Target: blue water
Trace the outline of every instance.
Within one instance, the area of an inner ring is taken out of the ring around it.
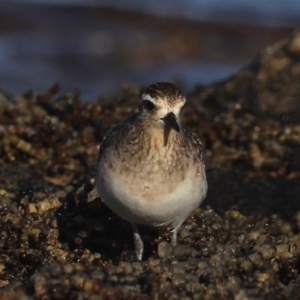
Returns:
[[[153,0],[149,1],[133,0],[123,1],[125,0],[18,0],[14,0],[10,2],[23,3],[39,3],[65,5],[100,6],[104,6],[122,9],[152,13],[157,15],[178,16],[185,18],[197,20],[208,21],[242,22],[254,25],[275,26],[299,26],[300,12],[300,1],[298,0],[218,0]],[[229,21],[228,15],[232,15]]]
[[[75,88],[80,88],[85,99],[94,99],[99,95],[115,94],[120,92],[121,84],[126,83],[147,85],[155,81],[180,79],[188,91],[196,84],[209,84],[226,78],[248,63],[259,49],[252,45],[254,50],[248,52],[244,42],[251,37],[251,30],[246,38],[240,34],[236,37],[222,36],[222,32],[213,36],[207,35],[199,49],[208,48],[203,55],[189,58],[184,57],[170,60],[166,58],[151,62],[126,60],[126,53],[145,45],[149,47],[156,43],[156,36],[160,34],[136,27],[121,28],[107,20],[99,23],[95,16],[91,18],[86,11],[70,9],[74,6],[102,6],[132,11],[138,11],[163,16],[174,16],[212,24],[236,24],[237,28],[243,24],[252,27],[263,26],[272,32],[278,28],[286,27],[295,28],[300,25],[300,0],[268,0],[264,1],[228,0],[224,1],[216,0],[203,1],[191,0],[157,0],[149,1],[133,0],[129,1],[103,0],[31,0],[8,1],[0,0],[0,13],[6,17],[13,26],[6,26],[4,22],[0,22],[0,88],[14,94],[19,94],[30,88],[37,92],[47,89],[54,83],[59,82],[65,91],[71,91]],[[59,8],[67,6],[70,10]]]

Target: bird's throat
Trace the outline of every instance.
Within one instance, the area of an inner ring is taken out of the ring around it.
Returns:
[[[150,136],[151,144],[155,145],[155,147],[167,147],[171,142],[177,133],[169,126],[165,126],[161,127],[151,128],[149,131]]]
[[[172,128],[169,126],[164,126],[163,128],[164,144],[165,148],[167,146],[170,135]]]

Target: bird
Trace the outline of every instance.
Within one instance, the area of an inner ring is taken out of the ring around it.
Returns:
[[[180,114],[186,100],[179,88],[171,82],[158,82],[147,87],[141,97],[138,111],[127,118],[112,128],[104,138],[100,146],[98,167],[96,177],[96,186],[99,194],[105,204],[121,218],[131,223],[133,232],[135,251],[138,260],[142,260],[144,249],[143,241],[138,230],[137,223],[151,226],[168,226],[172,229],[171,244],[173,248],[177,243],[177,233],[182,224],[190,215],[205,199],[208,185],[206,177],[203,146],[199,137],[189,128],[183,125],[180,120]]]

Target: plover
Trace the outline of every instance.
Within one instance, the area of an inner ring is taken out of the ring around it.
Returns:
[[[203,146],[197,135],[179,121],[180,113],[185,103],[185,98],[180,91],[173,83],[161,82],[152,85],[147,88],[142,96],[138,111],[113,128],[104,139],[101,145],[99,153],[99,164],[96,179],[96,183],[99,194],[108,207],[123,219],[132,224],[137,259],[141,260],[143,255],[143,242],[135,224],[142,224],[156,226],[169,225],[173,230],[171,242],[175,247],[178,229],[190,214],[199,206],[206,196],[207,186],[204,161]]]

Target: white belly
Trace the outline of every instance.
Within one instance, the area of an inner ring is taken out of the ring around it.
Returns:
[[[145,184],[145,178],[141,177],[130,178],[127,176],[123,176],[115,173],[110,169],[103,168],[102,164],[100,161],[97,177],[97,189],[104,202],[117,214],[122,218],[130,222],[156,226],[167,224],[171,224],[173,228],[179,227],[182,223],[191,213],[194,209],[198,207],[205,197],[207,189],[207,184],[204,171],[200,173],[195,172],[195,167],[191,168],[186,173],[183,180],[179,180],[170,184],[171,190],[165,188],[166,183],[157,182],[151,178]]]

